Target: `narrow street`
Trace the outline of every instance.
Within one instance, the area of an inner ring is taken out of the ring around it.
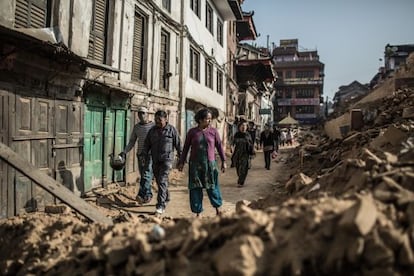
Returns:
[[[292,148],[284,148],[279,151],[278,157],[272,161],[271,170],[266,170],[264,167],[263,151],[257,151],[256,156],[252,161],[252,166],[247,177],[245,186],[241,188],[237,188],[237,176],[235,168],[230,168],[230,157],[227,158],[227,169],[225,173],[220,173],[220,182],[223,199],[223,212],[227,214],[235,211],[236,203],[241,200],[253,201],[270,194],[274,190],[277,183],[285,183],[289,176],[288,170],[282,161],[285,160]],[[189,205],[187,182],[187,173],[188,165],[186,165],[183,174],[174,169],[171,174],[173,175],[169,188],[171,199],[163,216],[167,216],[175,218],[188,218],[196,216],[191,211]],[[155,209],[156,198],[156,191],[154,191],[154,197],[150,204],[127,210],[137,214],[153,214]],[[204,190],[204,198],[203,203],[204,211],[201,217],[215,217],[215,210],[211,205]]]

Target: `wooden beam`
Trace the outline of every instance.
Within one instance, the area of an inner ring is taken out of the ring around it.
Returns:
[[[94,222],[112,225],[113,223],[111,219],[105,216],[96,208],[77,196],[64,186],[49,176],[45,174],[35,167],[30,163],[22,158],[10,148],[4,144],[0,142],[0,158],[29,178],[47,191],[55,196],[63,202],[82,215]]]

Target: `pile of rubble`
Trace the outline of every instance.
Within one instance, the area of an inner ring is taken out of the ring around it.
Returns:
[[[375,110],[376,114],[365,119],[365,127],[360,131],[351,133],[343,139],[332,141],[323,136],[307,135],[301,138],[302,143],[288,160],[291,166],[296,166],[298,172],[285,185],[286,190],[290,195],[290,199],[286,201],[286,195],[277,192],[269,197],[252,203],[251,207],[264,209],[276,201],[276,197],[285,202],[282,206],[290,204],[296,208],[300,208],[300,201],[308,205],[308,210],[302,207],[305,214],[290,212],[290,224],[302,224],[307,229],[299,239],[299,245],[316,255],[299,259],[292,258],[287,262],[293,273],[302,272],[304,263],[318,263],[320,270],[306,268],[307,272],[319,274],[348,271],[374,275],[406,275],[414,273],[414,115],[413,111],[414,101],[414,88],[401,89],[378,101],[360,106],[369,115]],[[295,239],[288,239],[287,244],[294,247]],[[291,232],[293,228],[289,227],[286,234]],[[294,265],[300,266],[295,270]]]
[[[91,224],[74,214],[56,215],[33,214],[0,221],[0,271],[7,275],[43,274],[48,275],[64,274],[73,275],[85,274],[92,275],[110,274],[123,275],[342,275],[350,273],[356,275],[414,275],[414,123],[410,107],[414,106],[414,90],[406,88],[398,91],[376,103],[367,104],[364,108],[369,111],[376,106],[376,116],[368,116],[363,130],[350,132],[346,138],[333,141],[328,139],[321,134],[307,133],[301,138],[301,145],[293,151],[285,166],[296,168],[297,172],[271,195],[253,202],[238,202],[236,213],[208,219],[181,219],[149,217],[139,217],[124,213],[114,226]]]

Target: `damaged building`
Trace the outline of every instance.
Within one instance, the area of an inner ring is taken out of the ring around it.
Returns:
[[[90,1],[10,0],[0,2],[0,53],[0,141],[37,168],[64,185],[79,197],[97,187],[104,187],[110,183],[135,183],[139,176],[135,154],[129,154],[125,170],[115,171],[111,168],[109,155],[119,153],[124,147],[134,124],[138,121],[137,110],[140,105],[149,106],[150,119],[158,109],[164,109],[168,114],[169,123],[176,125],[182,137],[193,122],[193,113],[200,106],[210,106],[222,123],[225,116],[225,98],[227,94],[222,66],[227,61],[227,21],[236,19],[235,13],[240,12],[240,1],[208,1],[201,6],[199,1],[182,1],[177,5],[172,5],[172,1],[120,1],[98,0]],[[8,217],[24,212],[41,209],[48,203],[56,202],[56,198],[1,159],[0,164],[0,184],[1,190],[0,217]],[[218,125],[224,133],[224,124]]]

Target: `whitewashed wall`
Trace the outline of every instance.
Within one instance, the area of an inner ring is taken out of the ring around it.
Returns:
[[[184,43],[184,54],[183,59],[185,71],[183,73],[186,77],[184,84],[185,96],[208,106],[215,107],[224,112],[225,111],[226,97],[226,86],[224,80],[224,74],[222,86],[223,90],[223,95],[217,94],[217,65],[222,65],[226,63],[227,59],[226,53],[227,45],[227,22],[220,18],[223,23],[223,46],[218,43],[217,38],[217,18],[219,15],[212,1],[210,4],[214,11],[213,22],[214,22],[212,35],[205,26],[206,18],[206,2],[201,0],[201,19],[191,10],[189,0],[183,2],[185,3],[184,23],[188,29],[188,31],[196,42],[198,44],[203,46],[203,48],[207,54],[214,57],[217,63],[217,64],[214,64],[213,75],[213,90],[205,86],[205,56],[200,52],[200,83],[190,78],[188,70],[190,66],[190,41],[187,37]]]

